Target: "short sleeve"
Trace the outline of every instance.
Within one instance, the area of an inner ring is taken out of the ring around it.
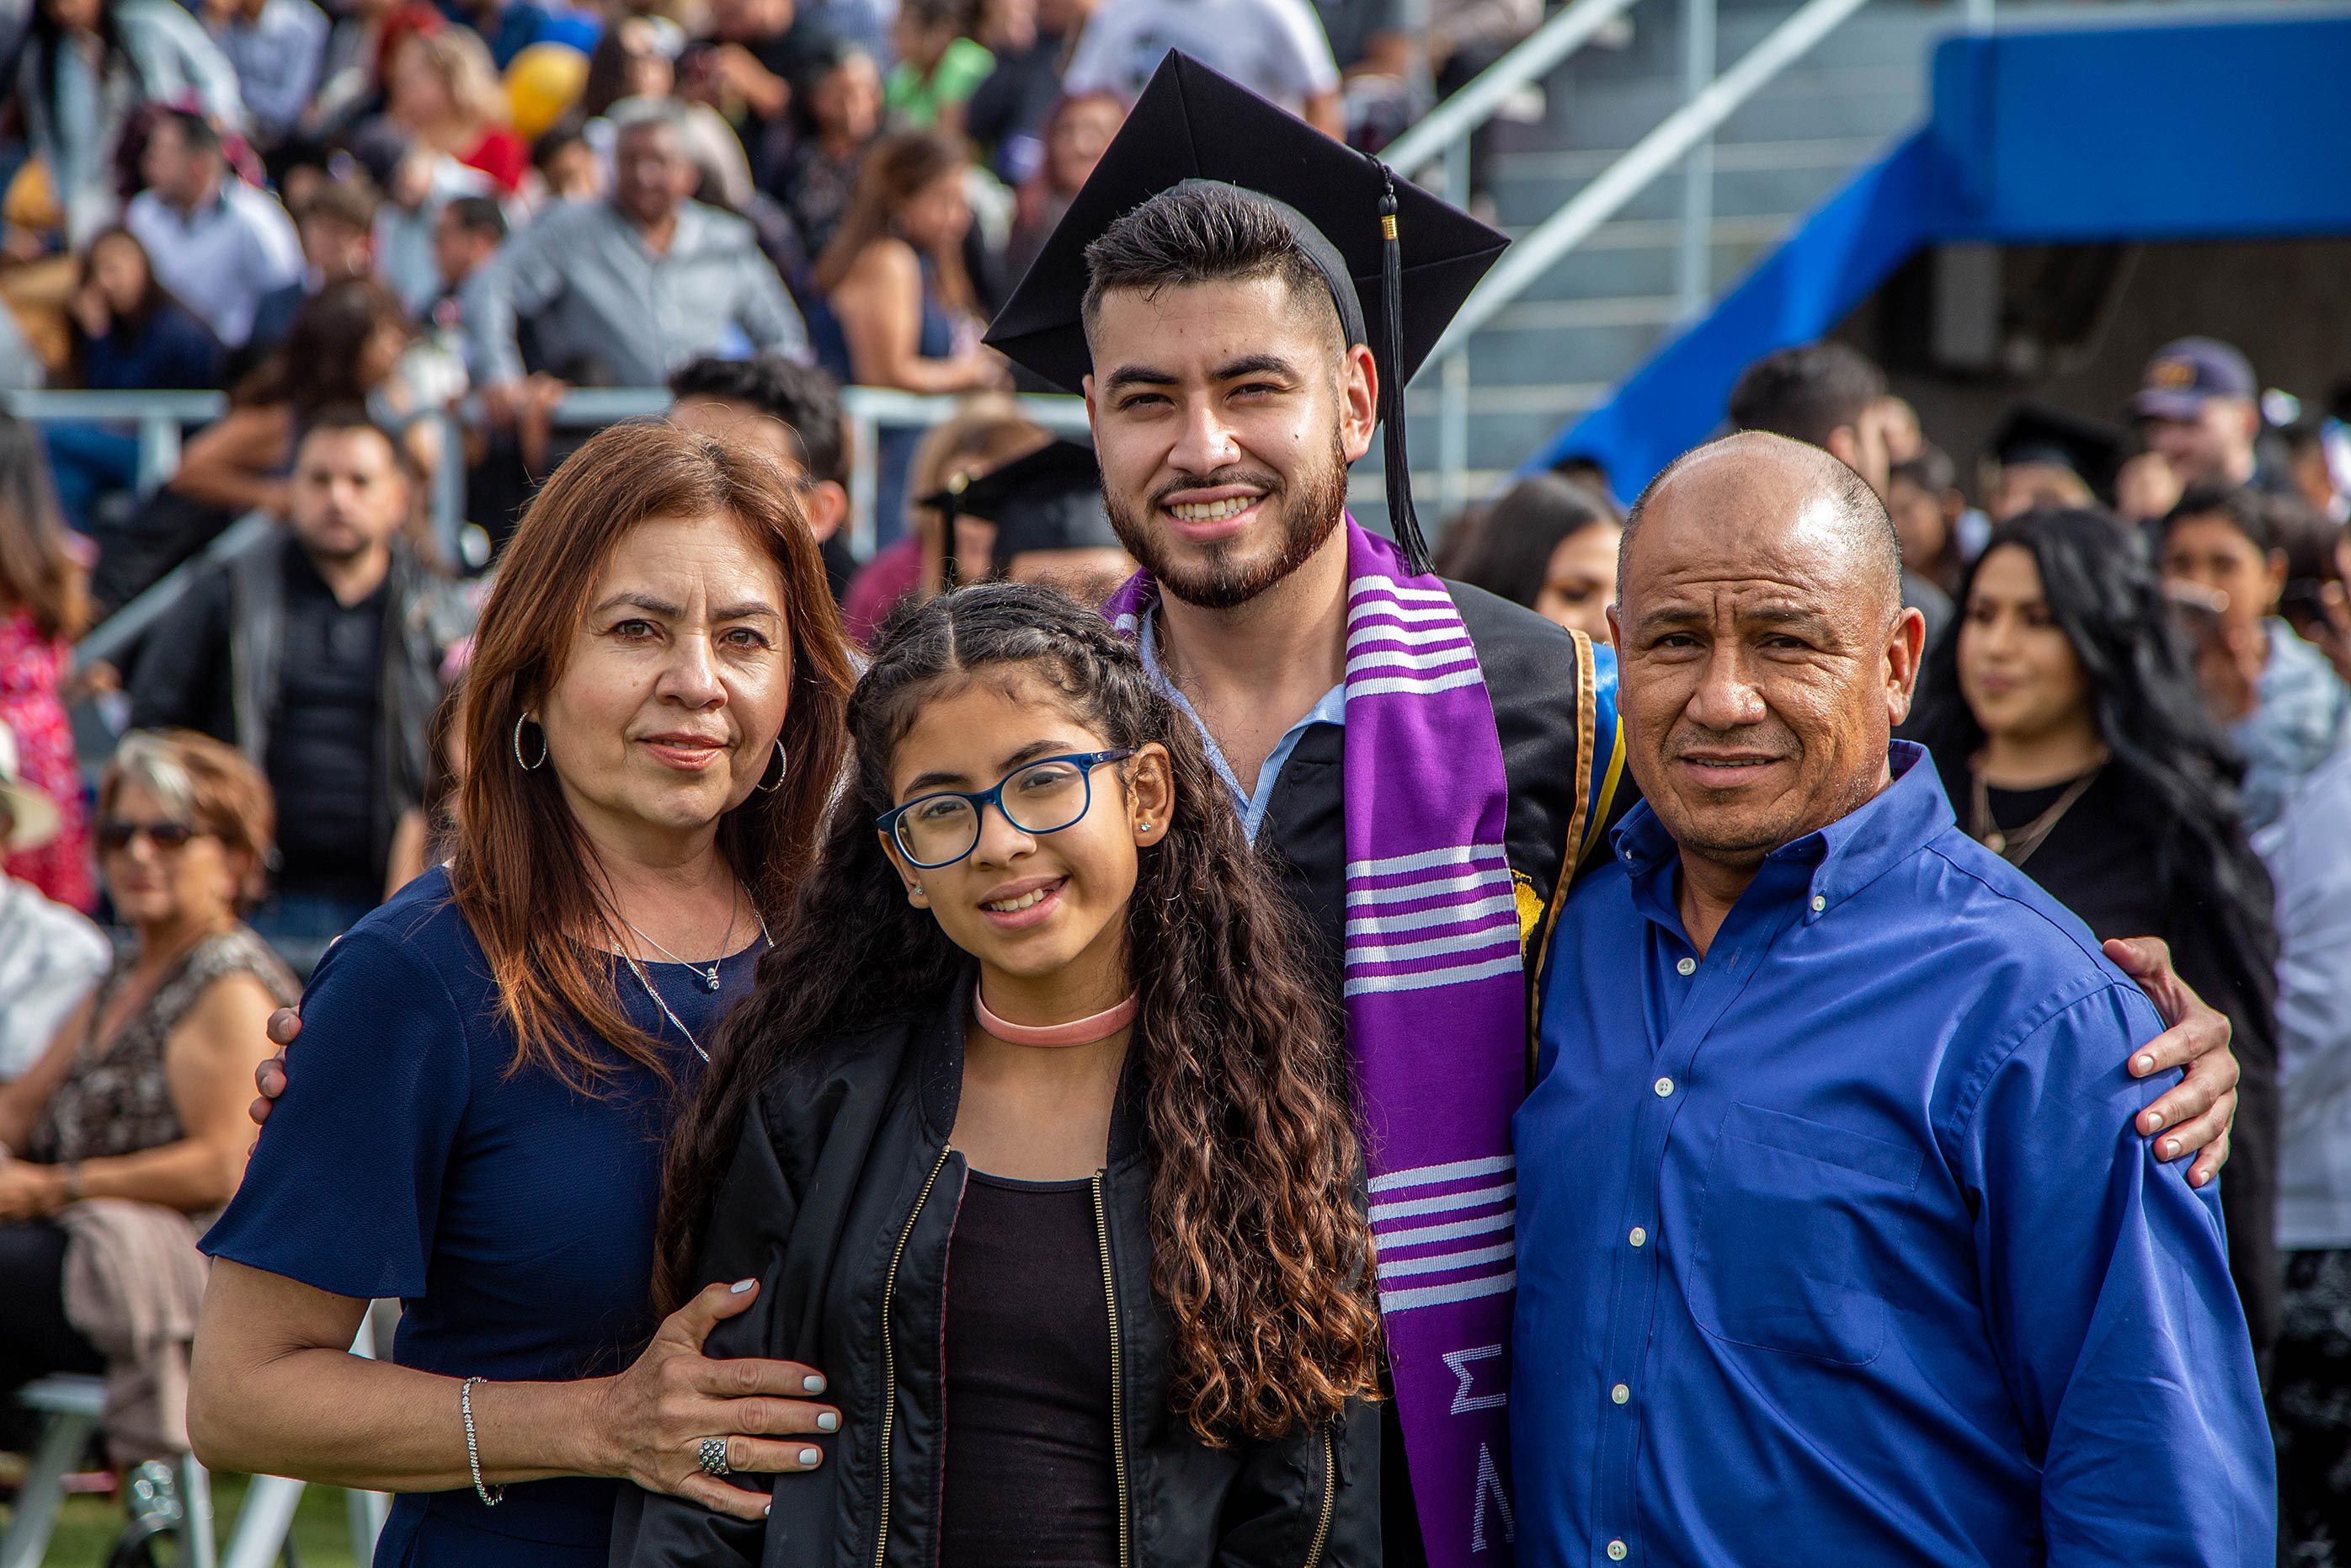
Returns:
[[[1306,0],[1267,0],[1272,35],[1265,66],[1288,93],[1302,98],[1338,90],[1341,75],[1320,20]]]
[[[330,946],[304,995],[302,1033],[287,1052],[288,1087],[264,1125],[239,1191],[202,1244],[207,1253],[347,1298],[413,1297],[423,1293],[444,1177],[466,1106],[470,1085],[470,1053],[465,1019],[433,960],[430,930],[409,936],[364,925]]]
[[[1124,79],[1115,65],[1126,49],[1129,32],[1124,17],[1135,0],[1127,0],[1127,4],[1102,6],[1085,25],[1063,77],[1063,90],[1071,97],[1110,89],[1132,99],[1138,84]]]

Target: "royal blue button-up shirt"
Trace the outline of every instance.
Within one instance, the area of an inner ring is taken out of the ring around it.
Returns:
[[[2128,1076],[2126,1057],[2160,1022],[2083,925],[2015,870],[1959,832],[1931,763],[1897,742],[1891,786],[1847,818],[1771,853],[1701,956],[1677,914],[1677,849],[1646,804],[1619,827],[1614,862],[1587,875],[1562,910],[1542,981],[1539,1082],[1518,1115],[1518,1293],[1511,1402],[1519,1561],[1528,1564],[2273,1563],[2273,1463],[2245,1324],[2228,1275],[2218,1195],[2155,1159],[2131,1124],[2160,1086]]]

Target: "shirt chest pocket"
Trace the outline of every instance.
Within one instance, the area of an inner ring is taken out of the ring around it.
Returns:
[[[1711,1154],[1696,1208],[1695,1239],[1687,1285],[1694,1317],[1708,1335],[1739,1344],[1853,1365],[1878,1355],[1886,1334],[1882,1257],[1898,1249],[1921,1167],[1917,1150],[1759,1106],[1734,1103]]]

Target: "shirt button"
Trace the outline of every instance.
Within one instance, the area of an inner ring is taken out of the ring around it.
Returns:
[[[1692,975],[1698,966],[1694,957],[1685,956],[1677,961],[1677,969],[1679,974],[1685,977]]]
[[[1624,1561],[1627,1555],[1628,1550],[1623,1540],[1612,1540],[1607,1543],[1606,1551],[1608,1557],[1613,1561]]]
[[[1631,1246],[1636,1249],[1643,1247],[1647,1239],[1647,1234],[1645,1228],[1636,1226],[1631,1229],[1628,1239]]]
[[[1620,1406],[1628,1402],[1630,1396],[1629,1386],[1620,1383],[1614,1385],[1611,1391],[1611,1396],[1614,1403]]]
[[[1811,901],[1811,907],[1813,912],[1817,913],[1824,910],[1826,901],[1823,895],[1815,894]]]
[[[1654,1084],[1654,1092],[1660,1098],[1670,1097],[1675,1090],[1674,1081],[1669,1077],[1659,1077]]]

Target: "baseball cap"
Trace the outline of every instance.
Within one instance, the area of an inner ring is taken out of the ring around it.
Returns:
[[[2144,371],[2140,389],[2131,399],[2128,411],[2133,419],[2149,418],[2180,420],[2196,418],[2206,402],[2215,398],[2255,399],[2259,390],[2249,361],[2237,349],[2211,338],[2190,337],[2167,343],[2149,360]]]

